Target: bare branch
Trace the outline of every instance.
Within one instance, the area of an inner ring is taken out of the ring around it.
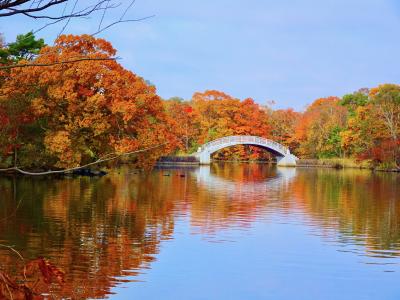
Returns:
[[[77,5],[78,1],[79,0],[76,0],[72,9],[70,16],[67,20],[67,21],[58,35],[59,36],[61,35],[70,22],[72,17],[71,17],[74,13],[74,11]]]
[[[127,13],[134,4],[135,4],[136,0],[132,0],[128,6],[125,9],[118,21],[113,22],[106,26],[102,28],[101,27],[102,22],[104,17],[104,13],[102,19],[99,25],[98,30],[97,32],[90,34],[93,36],[94,36],[110,28],[111,27],[120,23],[132,22],[136,22],[145,20],[156,16],[154,15],[153,15],[137,19],[134,19],[124,20],[124,18]]]
[[[108,0],[105,8],[103,11],[103,13],[99,23],[98,30],[100,30],[101,26],[103,21],[108,8],[109,2],[112,0]]]
[[[94,36],[106,30],[115,25],[122,23],[133,22],[137,22],[141,21],[155,17],[155,15],[150,15],[152,16],[149,16],[137,19],[124,20],[120,20],[113,22],[99,30],[94,33],[91,34],[91,36]]]
[[[106,0],[100,1],[96,4],[92,6],[85,7],[85,8],[77,12],[74,12],[75,7],[77,6],[78,0],[74,3],[74,7],[73,11],[69,14],[65,15],[64,12],[62,15],[58,16],[50,16],[46,15],[36,16],[29,13],[23,12],[20,13],[34,19],[44,19],[59,20],[63,20],[73,18],[77,18],[87,16],[91,14],[96,11],[102,10],[104,9],[100,7]],[[113,8],[118,7],[118,5],[114,5],[109,8]]]
[[[14,250],[14,246],[4,245],[5,244],[0,244],[0,247],[7,248],[17,254],[18,258],[19,257],[24,263],[25,261],[22,255],[15,249]]]
[[[40,5],[41,1],[38,6],[34,8],[20,8],[22,5],[27,3],[31,1],[32,0],[25,0],[5,1],[0,1],[0,16],[0,17],[13,16],[11,15],[23,14],[27,13],[40,12],[45,10],[53,6],[55,6],[65,2],[69,0],[49,0],[45,3],[42,5]],[[2,11],[7,11],[5,12],[1,12]]]
[[[50,171],[42,172],[31,172],[25,171],[21,169],[18,167],[9,168],[5,169],[0,169],[0,172],[4,172],[15,171],[20,173],[24,175],[37,176],[49,175],[56,174],[63,174],[82,169],[86,168],[90,166],[114,160],[124,156],[128,156],[134,154],[145,152],[161,147],[168,143],[164,143],[158,145],[130,152],[119,154],[112,153],[108,154],[102,158],[99,159],[94,162],[90,163],[77,167],[61,170]]]
[[[80,62],[85,61],[109,61],[113,60],[114,61],[120,58],[117,57],[113,58],[98,58],[82,57],[84,58],[70,59],[72,60],[54,62],[50,63],[38,63],[18,64],[8,65],[4,66],[0,66],[0,70],[4,70],[11,69],[27,67],[44,67],[58,65],[63,64]]]
[[[134,4],[136,1],[137,0],[132,0],[131,2],[127,7],[123,13],[120,18],[120,21],[122,21],[126,14],[129,10]]]
[[[144,17],[135,19],[125,19],[128,12],[135,4],[137,0],[131,0],[128,5],[124,8],[120,17],[114,21],[103,27],[103,25],[107,11],[121,6],[121,3],[116,0],[97,0],[91,5],[88,4],[89,1],[82,1],[76,0],[70,13],[65,14],[68,4],[68,0],[42,0],[38,1],[34,0],[0,0],[0,18],[15,15],[23,15],[35,19],[47,19],[51,21],[37,29],[31,32],[36,33],[50,26],[65,20],[66,22],[63,26],[58,36],[62,34],[71,21],[71,19],[88,17],[96,12],[102,12],[98,26],[97,31],[91,34],[93,36],[97,35],[113,26],[121,23],[136,22],[142,21],[154,17],[154,15]],[[47,9],[61,5],[63,4],[61,12],[56,13],[52,12],[52,15],[46,13]],[[85,3],[80,9],[76,10],[78,4]]]

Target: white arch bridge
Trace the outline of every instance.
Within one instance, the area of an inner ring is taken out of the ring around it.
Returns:
[[[215,152],[224,148],[237,145],[251,145],[260,147],[265,149],[275,155],[277,162],[277,166],[296,166],[297,157],[290,153],[290,150],[286,147],[274,141],[259,137],[255,136],[228,136],[207,143],[199,147],[198,151],[195,155],[199,160],[201,164],[211,164],[211,155]]]

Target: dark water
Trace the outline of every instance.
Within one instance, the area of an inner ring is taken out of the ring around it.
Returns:
[[[65,272],[65,284],[52,290],[49,294],[58,298],[172,299],[400,299],[400,176],[395,174],[374,173],[356,170],[279,169],[257,164],[228,164],[189,169],[158,169],[148,175],[130,169],[122,169],[102,178],[68,178],[62,179],[0,178],[0,244],[14,245],[26,261],[43,256]],[[0,247],[0,269],[11,276],[17,273],[22,260],[12,251]]]

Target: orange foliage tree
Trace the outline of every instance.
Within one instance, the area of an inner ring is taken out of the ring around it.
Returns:
[[[199,113],[200,117],[201,131],[200,142],[205,142],[228,135],[255,135],[267,138],[270,134],[270,127],[268,123],[268,116],[264,110],[250,98],[241,101],[221,92],[212,90],[201,93],[194,93],[192,100],[193,106]]]
[[[343,132],[343,148],[360,159],[368,159],[378,164],[382,163],[388,166],[398,167],[400,164],[400,154],[399,150],[400,146],[400,86],[392,84],[385,84],[372,89],[369,94],[365,95],[363,101],[358,101],[358,105],[352,109],[353,112],[348,122],[347,130]],[[360,99],[360,95],[350,95],[351,97]],[[350,99],[349,95],[346,95],[343,100]]]
[[[340,133],[346,125],[347,115],[347,111],[344,107],[340,105],[340,99],[336,97],[329,97],[315,100],[306,110],[298,120],[295,131],[294,139],[300,143],[298,150],[298,154],[304,157],[314,158],[315,157],[340,157],[342,154]]]
[[[15,101],[14,99],[26,99],[25,108],[39,129],[46,158],[46,162],[62,168],[75,166],[92,161],[111,153],[124,153],[157,145],[161,146],[141,157],[140,161],[152,162],[162,154],[170,151],[176,144],[174,136],[169,129],[170,120],[165,113],[162,101],[156,94],[155,88],[147,85],[143,79],[125,69],[112,58],[116,51],[109,42],[86,35],[79,36],[63,35],[56,40],[54,46],[45,46],[35,60],[36,64],[53,64],[47,67],[28,67],[12,69],[10,79],[2,86],[1,101]],[[31,144],[21,151],[34,161],[38,146]],[[82,57],[90,60],[71,63],[54,64]]]
[[[295,137],[295,131],[297,122],[298,123],[302,113],[297,112],[290,108],[288,109],[271,110],[270,113],[271,129],[272,127],[271,133],[272,139],[288,147],[295,152],[299,144]]]
[[[180,98],[175,97],[163,102],[165,103],[166,111],[171,120],[173,124],[172,130],[176,136],[179,141],[179,148],[183,150],[187,153],[195,152],[199,146],[197,139],[200,133],[199,115],[197,111],[193,109],[189,101],[184,101]]]
[[[271,129],[266,111],[263,109],[250,98],[241,101],[222,92],[213,90],[209,90],[202,93],[195,93],[192,98],[192,104],[194,109],[198,112],[200,127],[200,134],[198,138],[198,143],[200,144],[226,136],[235,135],[254,135],[262,137],[269,137]],[[258,158],[263,151],[255,147],[243,148],[245,147],[236,147],[236,154],[240,156],[254,156],[251,158]],[[232,152],[226,150],[221,152],[232,156]]]

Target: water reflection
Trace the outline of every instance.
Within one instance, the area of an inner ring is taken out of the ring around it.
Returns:
[[[277,169],[268,165],[246,164],[215,164],[210,167],[187,169],[158,169],[149,174],[124,168],[102,178],[68,178],[60,179],[0,178],[0,192],[2,203],[0,210],[0,243],[14,246],[28,260],[43,256],[66,272],[65,284],[60,288],[54,287],[53,293],[59,297],[86,298],[101,298],[110,293],[112,287],[128,278],[133,279],[150,268],[157,257],[164,240],[174,240],[177,225],[190,227],[191,234],[201,235],[206,241],[222,243],[229,241],[240,241],[240,232],[251,231],[253,222],[304,224],[312,235],[320,236],[322,241],[335,244],[338,251],[379,259],[364,261],[369,264],[393,263],[385,258],[400,257],[400,179],[398,175],[381,173],[377,174],[356,170]],[[13,253],[0,247],[1,269],[16,276],[22,262]]]
[[[353,243],[365,245],[370,255],[386,256],[391,255],[399,256],[400,243],[400,178],[397,174],[379,173],[372,173],[356,170],[337,171],[333,170],[302,170],[293,184],[292,190],[296,200],[301,206],[305,214],[309,216],[313,222],[318,222],[318,228],[336,228],[340,233],[340,241],[346,244]]]

